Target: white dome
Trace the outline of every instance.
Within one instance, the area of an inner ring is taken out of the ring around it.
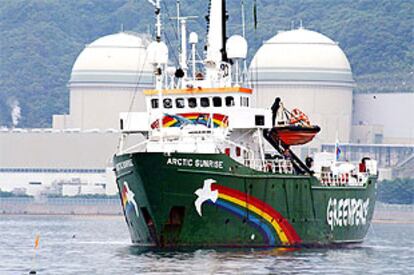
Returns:
[[[250,70],[252,74],[252,79],[262,83],[269,82],[313,82],[311,83],[323,82],[328,84],[339,85],[352,86],[354,82],[352,76],[351,68],[347,57],[337,44],[329,38],[317,32],[301,28],[293,30],[281,32],[272,38],[265,42],[257,52],[250,64]]]
[[[119,33],[101,37],[85,47],[76,60],[73,66],[70,82],[70,86],[106,84],[107,85],[137,85],[138,80],[140,85],[149,85],[153,83],[152,76],[152,67],[146,60],[146,48],[151,40],[147,36],[138,34],[121,32]]]

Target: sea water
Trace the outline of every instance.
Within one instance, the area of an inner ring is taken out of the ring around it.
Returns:
[[[207,274],[414,274],[414,224],[406,223],[373,223],[365,242],[361,244],[337,248],[300,249],[296,250],[276,249],[271,250],[209,249],[197,249],[176,251],[160,250],[143,250],[131,245],[127,228],[123,216],[62,216],[0,215],[0,274],[28,274],[33,269],[39,274]],[[34,252],[34,241],[36,234],[40,235],[39,248]]]

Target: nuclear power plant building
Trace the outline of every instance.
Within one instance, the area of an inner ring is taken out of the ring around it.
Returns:
[[[111,159],[116,150],[120,134],[119,113],[146,110],[143,90],[154,88],[153,68],[147,61],[147,48],[151,39],[146,35],[127,32],[121,32],[99,38],[85,47],[74,62],[69,83],[69,114],[54,114],[52,129],[0,129],[0,190],[33,195],[50,194],[65,195],[94,194],[117,194]],[[414,167],[414,120],[410,119],[411,109],[414,104],[414,93],[355,94],[356,83],[353,76],[350,62],[338,43],[323,34],[303,28],[278,33],[260,46],[249,65],[249,82],[254,90],[256,107],[270,108],[275,98],[279,97],[287,109],[298,108],[307,114],[312,123],[320,126],[322,130],[311,144],[299,152],[302,158],[321,150],[333,151],[333,145],[338,138],[344,153],[342,157],[350,161],[359,161],[364,155],[379,159],[385,179],[400,176]]]

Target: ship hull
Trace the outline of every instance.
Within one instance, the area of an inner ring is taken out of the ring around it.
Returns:
[[[140,246],[173,247],[193,246],[198,247],[289,247],[339,244],[361,242],[367,233],[373,214],[376,192],[376,178],[370,178],[365,186],[355,187],[324,187],[313,176],[287,175],[277,175],[259,172],[238,164],[224,154],[184,154],[134,153],[117,156],[114,159],[117,181],[125,217],[133,243]]]

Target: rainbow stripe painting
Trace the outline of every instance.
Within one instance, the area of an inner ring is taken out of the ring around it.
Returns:
[[[200,124],[210,126],[210,113],[182,113],[180,114],[171,115],[169,114],[164,114],[162,122],[164,128],[173,127],[179,127],[183,125],[187,121],[193,124]],[[222,127],[224,128],[228,126],[228,116],[222,114],[218,114],[214,113],[216,114],[212,114],[213,120],[213,124],[214,128]],[[151,124],[151,128],[154,129],[159,128],[159,124],[158,119]]]
[[[280,244],[283,246],[293,246],[301,243],[301,239],[291,224],[278,212],[268,204],[252,196],[234,189],[217,184],[214,180],[209,179],[204,182],[203,188],[196,191],[195,194],[199,196],[195,203],[197,210],[201,217],[201,204],[204,202],[215,205],[233,214],[241,219],[246,219],[247,222],[259,230],[269,246],[275,246]]]

